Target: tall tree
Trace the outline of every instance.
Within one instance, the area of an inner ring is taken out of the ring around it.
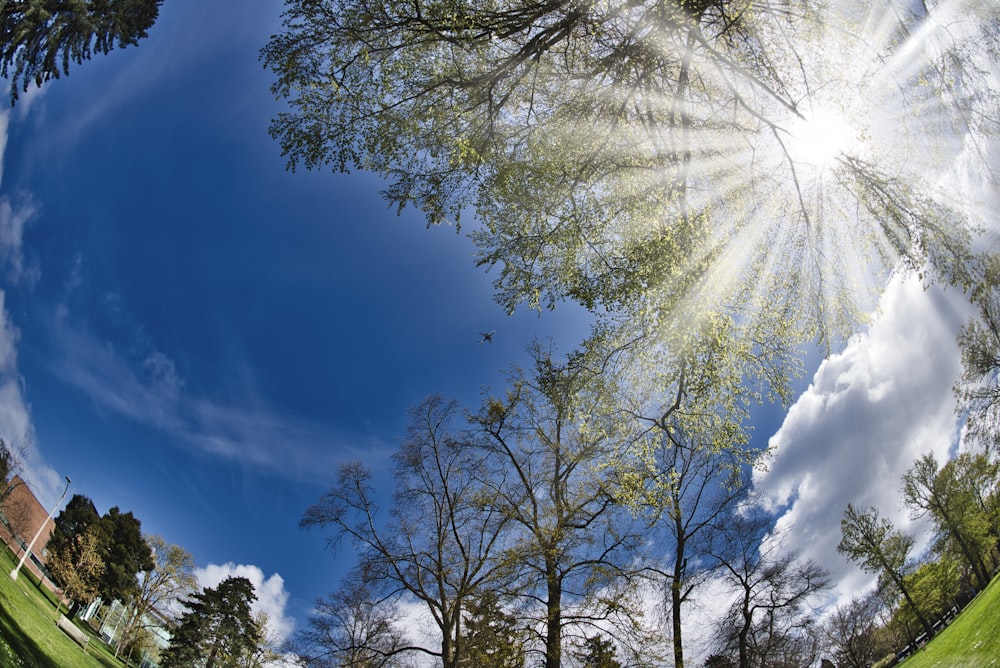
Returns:
[[[101,551],[105,566],[100,583],[100,595],[107,601],[117,600],[127,603],[140,594],[138,575],[141,571],[151,571],[155,565],[151,548],[142,535],[140,521],[136,519],[131,511],[122,513],[116,505],[102,516],[99,525],[102,538]]]
[[[111,50],[137,44],[156,20],[162,0],[6,0],[0,7],[0,75],[11,80],[11,103],[15,103],[21,90],[26,92],[32,80],[38,87],[44,82],[68,74],[70,61],[80,64],[96,53],[106,54]]]
[[[797,127],[819,111],[846,112],[842,77],[853,76],[857,85],[882,78],[888,63],[905,60],[908,68],[891,71],[893,86],[872,93],[889,108],[911,109],[908,90],[936,91],[923,99],[978,140],[995,129],[996,91],[987,66],[997,45],[996,8],[988,2],[971,3],[983,29],[949,33],[938,51],[904,47],[906,33],[933,31],[930,2],[920,12],[901,0],[885,6],[883,24],[894,39],[868,40],[866,3],[758,4],[752,9],[731,0],[514,1],[287,0],[283,31],[272,38],[261,54],[277,79],[272,90],[290,104],[270,127],[293,166],[371,169],[391,180],[386,196],[396,206],[414,205],[435,223],[473,208],[482,223],[474,233],[482,265],[500,265],[496,298],[510,310],[520,303],[552,306],[567,296],[600,313],[631,316],[650,301],[684,295],[677,305],[697,303],[706,296],[742,291],[750,283],[802,327],[802,335],[858,324],[856,277],[884,276],[900,261],[916,270],[928,262],[950,280],[967,283],[968,233],[960,209],[950,209],[907,160],[927,134],[904,112],[897,116],[895,143],[851,149],[874,133],[853,127],[832,158],[817,159],[796,150]]]
[[[506,517],[489,502],[492,492],[481,484],[487,475],[487,459],[454,424],[460,414],[457,404],[434,395],[410,412],[411,421],[399,451],[394,455],[395,483],[394,502],[388,514],[381,511],[370,473],[360,462],[347,463],[340,468],[337,482],[303,516],[301,527],[329,530],[331,547],[346,539],[359,550],[361,580],[385,598],[408,594],[425,605],[440,633],[441,643],[439,651],[414,646],[406,649],[438,656],[445,668],[456,668],[461,660],[462,621],[468,601],[476,593],[492,587],[505,570],[497,548]]]
[[[824,635],[827,647],[837,665],[843,668],[870,668],[881,656],[878,635],[878,629],[880,625],[879,613],[883,606],[876,592],[869,592],[837,606],[827,618],[824,627]]]
[[[526,601],[525,615],[538,610],[537,630],[546,668],[562,666],[563,640],[566,629],[585,629],[601,620],[616,619],[623,630],[630,626],[629,590],[634,584],[634,564],[637,548],[643,541],[636,525],[614,498],[612,470],[606,465],[614,444],[609,424],[612,417],[600,396],[588,392],[590,373],[571,359],[563,363],[554,359],[551,351],[537,344],[530,349],[535,367],[529,371],[513,370],[506,396],[487,396],[474,420],[480,435],[479,446],[496,468],[485,482],[493,489],[490,508],[510,520],[512,537],[505,541],[508,561],[518,567],[517,588],[510,592]]]
[[[737,594],[721,623],[717,634],[723,651],[737,655],[739,668],[769,665],[810,664],[811,658],[794,654],[804,646],[802,629],[806,627],[809,600],[829,586],[829,573],[811,561],[800,561],[796,554],[785,551],[779,537],[772,534],[773,517],[758,508],[746,506],[722,518],[722,523],[712,535],[713,543],[706,551],[722,565],[723,578]]]
[[[263,630],[257,624],[251,612],[251,605],[256,599],[253,585],[248,579],[241,577],[228,577],[215,588],[207,587],[184,602],[187,611],[181,616],[179,624],[172,634],[171,642],[160,663],[163,668],[188,668],[193,665],[203,665],[207,668],[236,668],[245,665],[246,659],[255,653],[263,641]]]
[[[954,545],[973,575],[979,589],[984,589],[992,577],[984,561],[984,554],[996,542],[990,539],[990,525],[978,502],[979,498],[971,484],[974,480],[971,475],[961,476],[962,469],[967,469],[973,455],[965,454],[959,455],[939,470],[936,458],[931,453],[919,458],[903,477],[903,499],[917,517],[929,514],[939,529]]]
[[[155,611],[159,614],[167,614],[172,603],[191,593],[195,589],[197,582],[193,572],[194,568],[194,561],[190,553],[179,546],[167,543],[161,536],[148,535],[144,537],[152,556],[152,567],[144,570],[140,576],[138,592],[129,599],[126,624],[116,649],[116,657],[123,649],[131,647],[146,624],[146,616]]]
[[[962,375],[955,388],[960,410],[968,414],[969,438],[982,444],[987,451],[994,450],[1000,440],[1000,356],[1000,255],[989,254],[983,257],[982,279],[971,293],[971,301],[979,313],[960,330],[958,338],[962,359]]]
[[[347,580],[338,591],[316,601],[314,613],[308,618],[308,627],[296,633],[288,647],[307,668],[403,668],[405,654],[410,646],[398,622],[398,610],[392,602],[376,600],[368,586],[355,577]]]
[[[837,550],[859,565],[866,572],[878,574],[881,585],[891,587],[893,592],[901,595],[913,611],[928,637],[933,636],[933,630],[923,611],[912,597],[905,578],[909,570],[909,553],[913,545],[912,537],[896,529],[887,518],[880,518],[877,508],[872,507],[862,511],[848,504],[841,522],[842,539],[838,545]]]
[[[101,578],[104,572],[104,553],[103,548],[105,535],[100,526],[101,519],[92,501],[86,496],[75,494],[55,519],[55,528],[49,538],[46,549],[52,560],[59,564],[53,571],[55,581],[72,601],[69,613],[72,618],[81,606],[99,593]],[[97,558],[91,556],[92,550]]]
[[[470,604],[465,622],[465,646],[463,654],[467,665],[485,668],[523,668],[525,661],[525,629],[513,613],[502,609],[499,595],[494,590],[487,590],[474,598]]]
[[[108,601],[117,600],[128,602],[139,592],[138,572],[151,570],[153,566],[152,554],[141,533],[141,524],[131,512],[122,513],[117,506],[112,508],[103,516],[99,516],[93,503],[88,497],[76,494],[55,519],[55,529],[50,536],[47,549],[50,554],[57,555],[62,564],[79,564],[81,557],[81,546],[90,544],[81,541],[81,537],[89,533],[93,535],[102,566],[96,575],[96,594]],[[71,616],[75,615],[80,605],[90,600],[71,597],[74,601],[70,611]],[[91,587],[77,587],[78,592],[89,592]],[[57,584],[65,586],[59,575],[55,574]]]
[[[582,655],[582,664],[583,668],[622,668],[622,664],[618,661],[613,643],[608,639],[600,635],[597,635],[586,638],[584,645],[584,651]]]
[[[73,602],[68,613],[71,618],[75,616],[81,604],[90,601],[98,595],[100,578],[106,568],[100,550],[101,536],[95,524],[69,538],[60,549],[51,553],[48,559],[48,567],[55,581],[62,588],[62,596]]]
[[[604,344],[605,376],[612,377],[623,416],[635,434],[616,461],[619,497],[665,534],[664,558],[650,568],[661,575],[668,593],[674,665],[680,668],[684,665],[683,610],[693,591],[719,563],[701,558],[717,527],[746,499],[749,470],[763,461],[764,452],[750,448],[749,409],[766,397],[780,402],[788,397],[787,380],[797,368],[786,347],[781,325],[753,332],[759,325],[731,316],[723,304],[704,304],[697,332],[691,332],[689,323],[676,324],[667,309],[652,305],[646,318],[603,330]]]

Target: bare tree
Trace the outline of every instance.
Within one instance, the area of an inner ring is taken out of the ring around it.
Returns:
[[[301,662],[310,668],[396,668],[403,665],[403,656],[409,644],[396,622],[398,611],[393,602],[375,600],[370,589],[355,577],[349,577],[338,591],[316,601],[314,613],[308,619],[308,628],[297,632],[286,648],[296,654]]]
[[[396,483],[393,507],[385,514],[376,500],[381,497],[372,486],[372,474],[359,462],[342,465],[336,483],[303,516],[301,527],[329,530],[331,547],[346,539],[358,549],[360,580],[385,600],[406,594],[425,605],[442,637],[439,650],[410,645],[397,651],[416,651],[440,658],[444,668],[455,668],[460,661],[462,637],[461,621],[468,599],[502,575],[505,566],[497,557],[497,543],[507,519],[488,501],[489,488],[482,484],[488,468],[484,453],[470,443],[453,425],[458,413],[458,405],[433,395],[411,411],[411,422],[399,452],[394,457]]]
[[[146,618],[149,614],[168,615],[170,603],[179,601],[193,592],[197,586],[197,580],[193,573],[194,561],[190,553],[179,546],[167,543],[161,536],[147,535],[143,537],[149,546],[153,560],[153,569],[140,573],[138,593],[128,601],[126,624],[116,650],[116,657],[124,649],[130,647],[148,622]]]
[[[868,668],[881,657],[878,630],[881,625],[880,612],[884,606],[876,592],[869,592],[837,606],[829,616],[824,626],[824,636],[828,647],[838,666],[842,668]]]
[[[811,622],[808,607],[810,599],[829,587],[829,573],[814,562],[800,560],[796,554],[785,550],[779,536],[773,535],[773,516],[749,504],[727,515],[711,534],[713,542],[708,551],[721,565],[724,579],[737,593],[726,616],[719,625],[718,638],[723,652],[737,654],[739,668],[758,666],[803,665],[811,664],[815,647],[809,629]]]

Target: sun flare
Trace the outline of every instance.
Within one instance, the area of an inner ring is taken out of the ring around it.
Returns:
[[[791,159],[797,163],[808,164],[820,169],[830,166],[841,155],[849,154],[855,149],[857,142],[856,133],[846,119],[840,114],[829,108],[821,108],[808,115],[795,117],[789,125],[786,145]]]

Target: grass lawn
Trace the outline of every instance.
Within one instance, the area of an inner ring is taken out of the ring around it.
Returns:
[[[941,668],[958,667],[981,668],[1000,667],[1000,577],[996,577],[990,584],[952,623],[924,647],[899,665],[903,668]]]
[[[92,636],[86,652],[56,626],[55,601],[46,596],[48,590],[39,590],[33,577],[23,568],[16,583],[10,579],[9,574],[16,564],[7,549],[0,544],[0,668],[121,668],[124,664],[118,660],[98,638]]]

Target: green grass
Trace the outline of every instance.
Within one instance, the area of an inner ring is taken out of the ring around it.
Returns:
[[[113,657],[113,653],[93,634],[86,652],[55,625],[57,616],[54,600],[44,588],[39,589],[35,580],[25,568],[16,582],[8,577],[15,563],[7,549],[0,547],[0,668],[121,668],[124,664]]]
[[[983,668],[1000,667],[1000,578],[994,578],[990,585],[955,619],[953,623],[936,636],[922,649],[900,664],[904,668],[945,668],[956,667]]]

